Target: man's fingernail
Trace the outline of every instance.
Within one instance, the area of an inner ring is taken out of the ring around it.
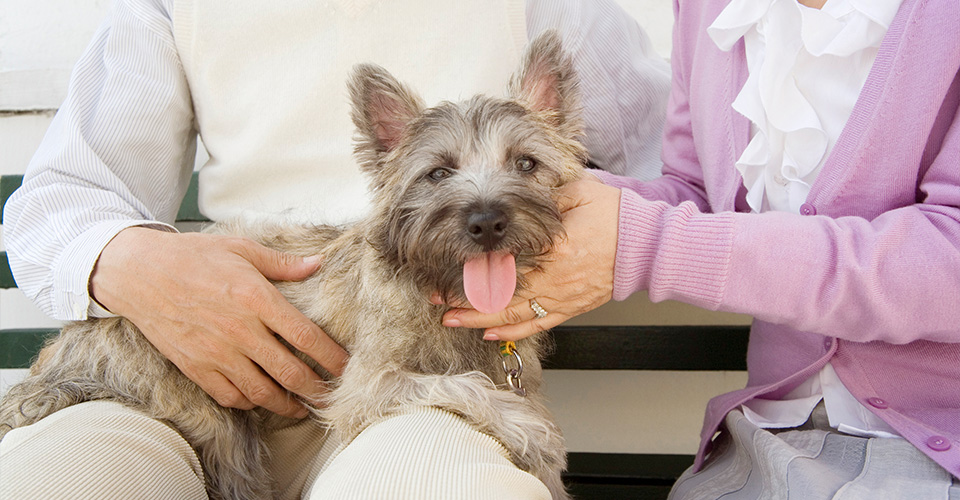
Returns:
[[[484,340],[492,341],[496,341],[500,340],[500,337],[495,333],[490,332],[486,332],[483,337]]]
[[[322,256],[316,255],[313,256],[303,257],[303,263],[309,265],[317,265],[321,263],[322,261]]]
[[[442,297],[439,293],[440,292],[435,292],[430,296],[429,300],[432,304],[436,305],[440,305],[444,304],[444,301]]]

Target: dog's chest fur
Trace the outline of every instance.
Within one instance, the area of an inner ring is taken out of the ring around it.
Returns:
[[[392,267],[370,241],[369,228],[362,223],[346,229],[323,226],[282,229],[276,237],[264,239],[263,243],[279,250],[300,255],[323,255],[323,265],[317,273],[302,282],[279,282],[278,287],[288,300],[349,352],[361,352],[386,364],[400,364],[399,368],[421,374],[459,374],[480,370],[496,384],[503,384],[505,379],[497,343],[482,340],[482,330],[442,327],[442,315],[449,307],[431,304],[428,299],[430,291],[420,289],[413,279],[405,274],[412,271]],[[528,362],[524,368],[534,391],[539,384],[541,340],[536,336],[518,342],[518,348]],[[326,372],[311,359],[303,359],[320,373]]]

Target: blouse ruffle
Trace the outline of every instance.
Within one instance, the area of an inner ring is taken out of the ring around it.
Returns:
[[[733,104],[733,108],[752,122],[752,138],[736,165],[747,189],[747,202],[754,211],[779,210],[798,212],[827,156],[850,114],[875,58],[877,50],[902,0],[828,0],[822,9],[809,8],[793,0],[733,0],[708,29],[708,34],[721,50],[729,51],[739,39],[744,38],[749,76]]]

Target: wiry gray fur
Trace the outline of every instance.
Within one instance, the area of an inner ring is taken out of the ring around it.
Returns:
[[[237,223],[216,225],[213,231],[251,237],[271,247],[298,255],[324,255],[323,269],[305,281],[276,283],[284,295],[352,354],[323,407],[315,411],[347,442],[377,419],[410,406],[432,406],[451,411],[504,444],[516,465],[544,481],[556,499],[568,497],[559,478],[566,461],[563,440],[542,401],[540,358],[544,349],[538,335],[517,343],[525,362],[522,378],[528,396],[522,397],[506,389],[497,343],[483,341],[479,331],[441,327],[441,317],[446,308],[426,301],[432,290],[463,300],[462,263],[486,250],[468,236],[464,222],[470,212],[492,206],[504,212],[510,225],[495,249],[515,254],[520,272],[536,267],[554,240],[563,234],[554,195],[558,187],[580,176],[586,152],[578,140],[581,128],[575,75],[556,35],[549,32],[532,43],[522,68],[512,82],[510,100],[479,96],[460,103],[445,102],[430,108],[383,69],[372,65],[358,65],[350,83],[354,122],[358,131],[356,155],[375,190],[372,216],[350,227],[263,227]],[[273,487],[261,464],[266,452],[258,435],[283,419],[262,410],[241,411],[221,407],[150,345],[132,323],[119,317],[72,323],[45,347],[26,380],[10,389],[0,404],[0,435],[79,402],[103,399],[119,401],[173,425],[197,451],[204,469],[211,498],[269,498]],[[517,169],[519,158],[535,160],[536,168],[526,173]],[[448,175],[434,180],[429,174],[441,167]],[[314,361],[305,359],[318,373],[327,374]]]

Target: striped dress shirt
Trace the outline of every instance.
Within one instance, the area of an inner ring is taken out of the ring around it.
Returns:
[[[26,171],[23,184],[4,207],[5,242],[18,287],[49,316],[66,321],[111,315],[88,296],[88,280],[101,250],[122,228],[144,226],[176,232],[172,225],[193,170],[199,128],[194,111],[194,104],[174,35],[173,0],[117,0],[77,64],[65,100]],[[593,162],[612,172],[647,179],[660,174],[660,137],[670,83],[669,64],[656,54],[648,37],[613,1],[526,1],[527,33],[532,36],[549,27],[559,30],[579,72],[587,125],[585,139]]]

